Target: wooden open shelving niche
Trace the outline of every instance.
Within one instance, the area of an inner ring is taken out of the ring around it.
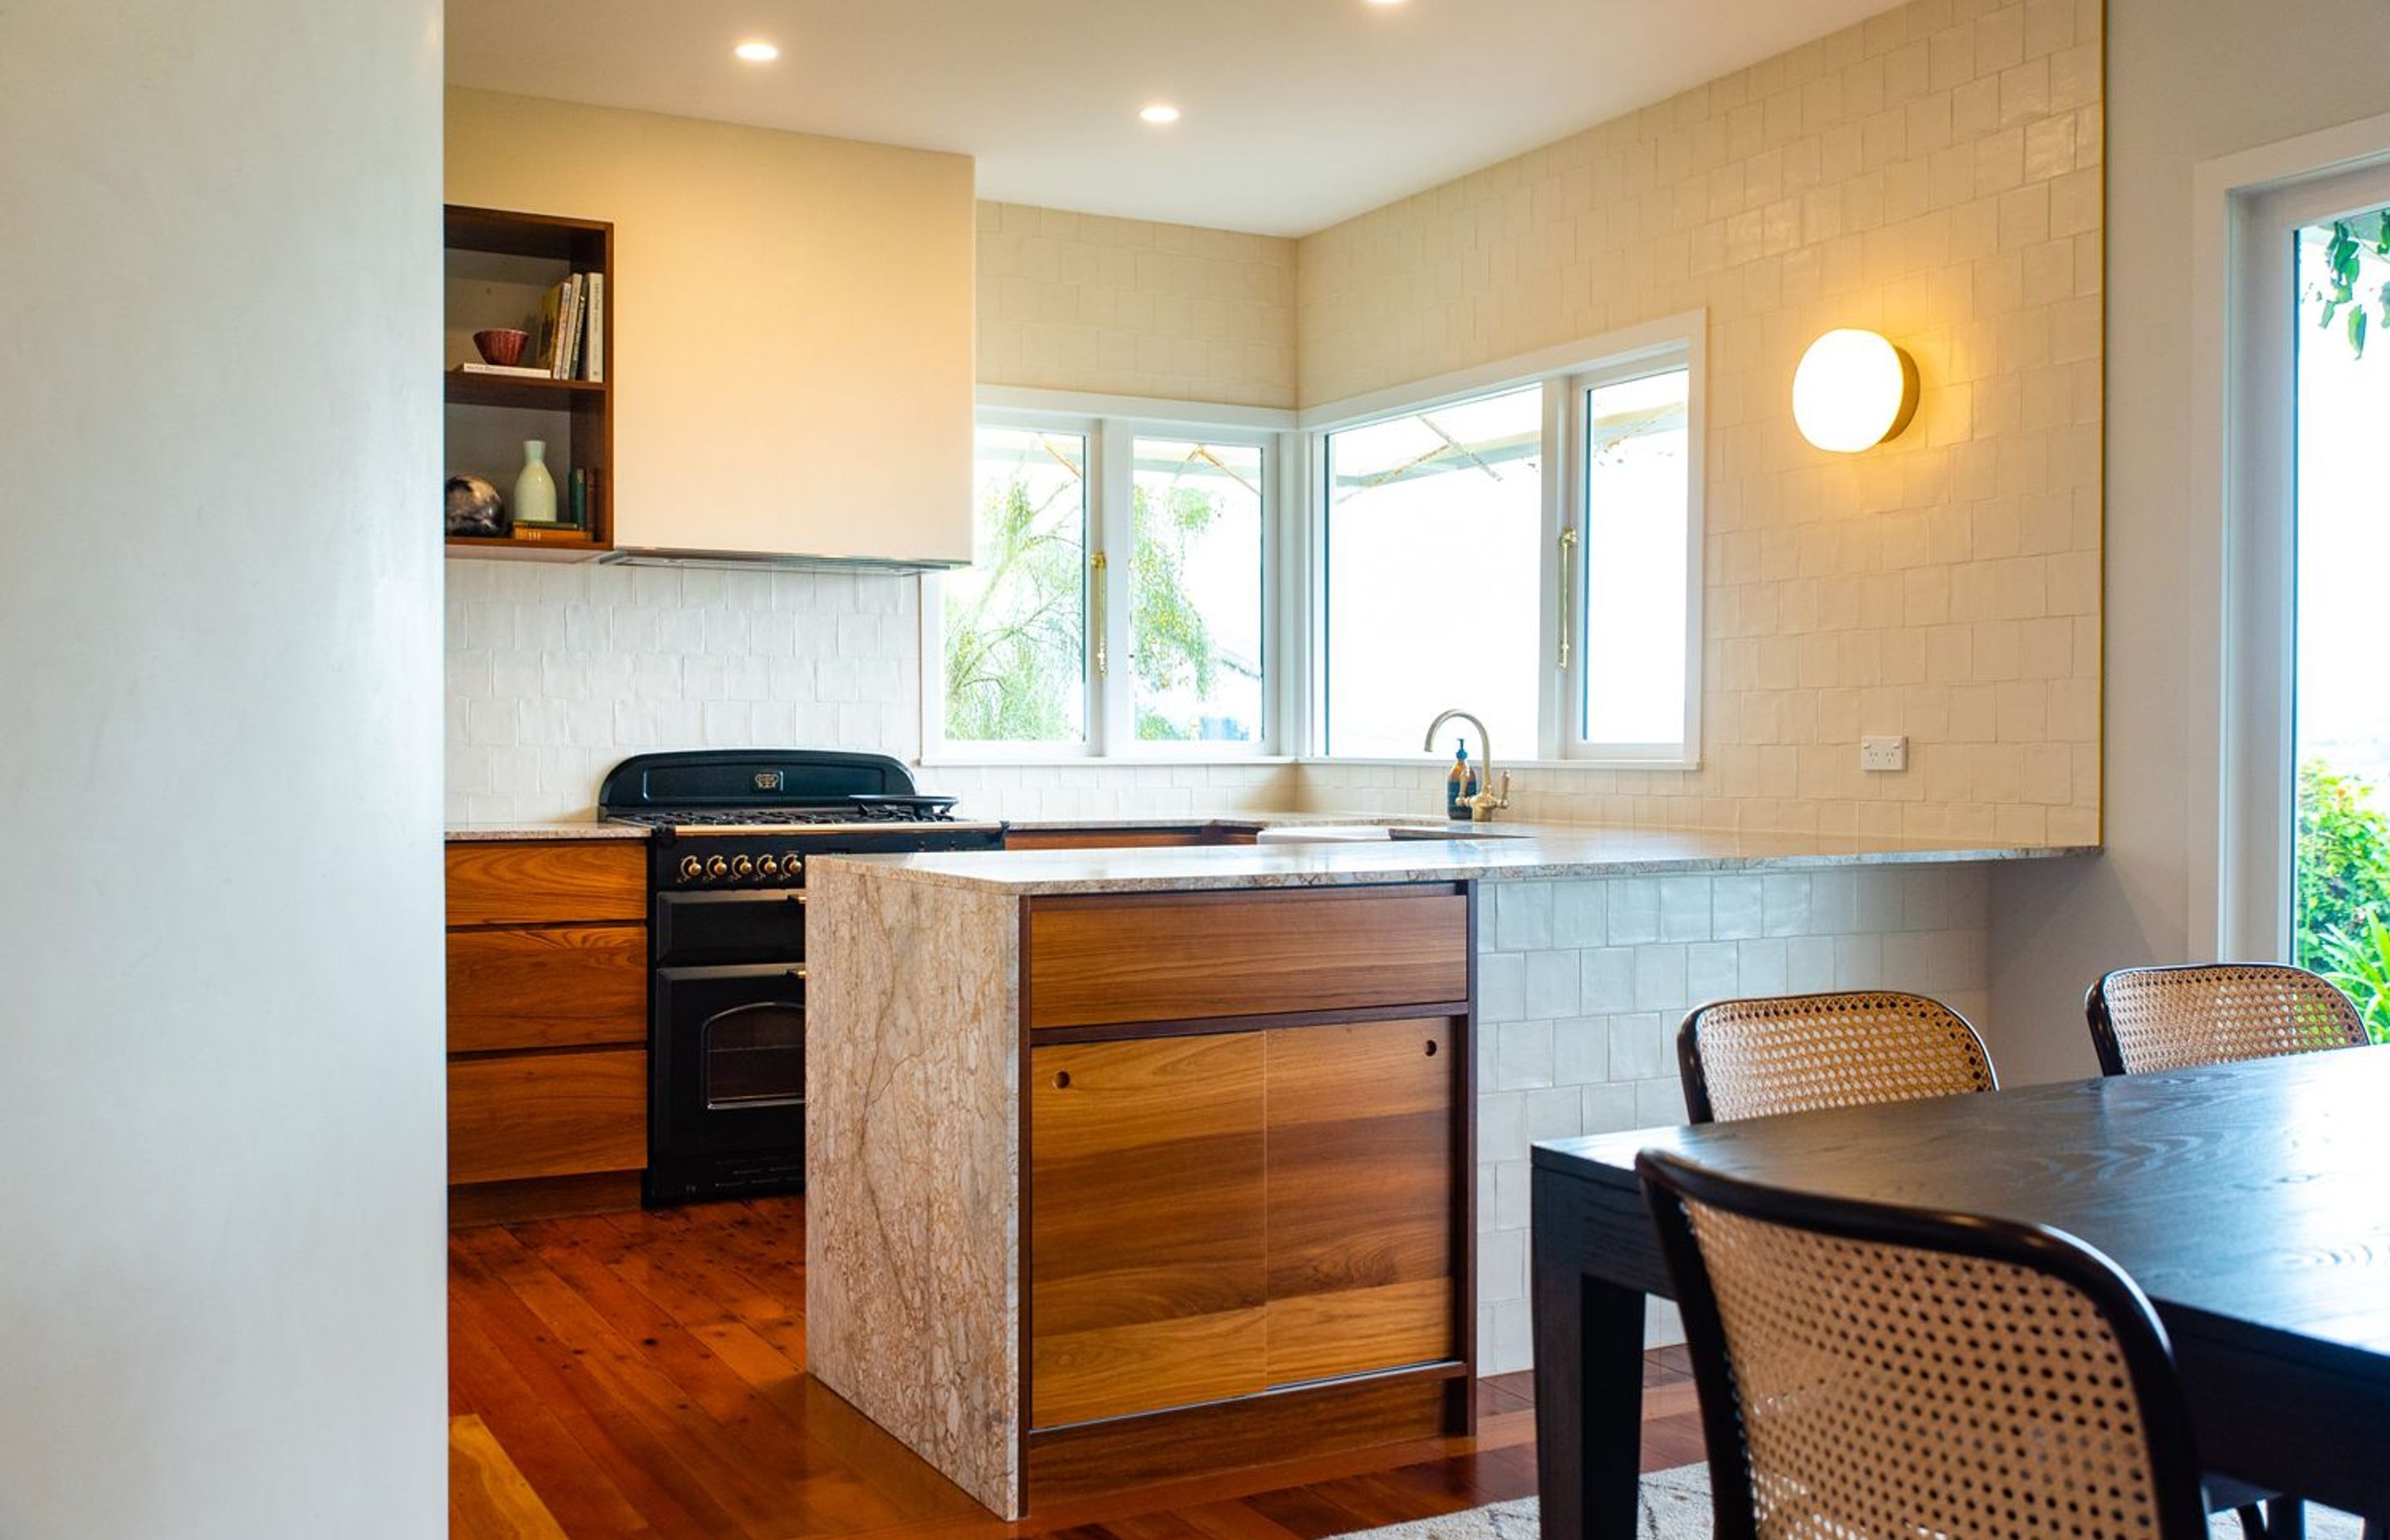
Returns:
[[[499,458],[498,449],[528,438],[546,438],[560,505],[569,505],[571,470],[593,471],[587,533],[581,538],[448,537],[450,554],[580,560],[613,546],[613,382],[618,375],[617,289],[611,223],[451,204],[444,211],[446,281],[443,391],[447,473],[480,473],[508,494],[520,460]],[[574,272],[604,275],[605,381],[564,380],[462,373],[458,364],[478,357],[469,340],[473,330],[500,327],[535,327],[539,296],[547,286]]]

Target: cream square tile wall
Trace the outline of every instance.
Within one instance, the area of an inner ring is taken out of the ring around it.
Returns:
[[[2100,0],[1921,0],[1676,97],[1304,238],[1297,253],[1300,393],[1305,408],[1696,308],[1709,314],[1704,765],[1697,773],[1535,773],[1522,781],[1541,816],[2028,842],[2087,842],[2098,837],[2102,321],[2102,13]],[[1893,445],[1854,457],[1806,446],[1790,420],[1790,380],[1807,342],[1842,325],[1882,329],[1916,356],[1925,390],[1917,420]],[[1437,773],[1305,767],[1314,802],[1383,795],[1424,806]],[[1869,776],[1857,766],[1861,733],[1908,735],[1909,771]]]
[[[984,201],[978,206],[978,378],[981,383],[1285,408],[1295,404],[1295,242],[1285,238]]]
[[[762,745],[852,748],[911,758],[919,751],[918,579],[892,575],[570,565],[520,561],[458,560],[447,563],[446,814],[453,822],[590,816],[602,774],[621,757],[646,751]]]
[[[1685,1116],[1673,1045],[1680,1018],[1694,1004],[1717,997],[1845,988],[1905,989],[1935,995],[1982,1027],[1988,991],[1987,872],[1980,866],[1865,866],[1807,872],[1483,883],[1479,893],[1479,1372],[1504,1373],[1532,1365],[1528,1284],[1529,1147],[1534,1141],[1683,1123]],[[1672,1314],[1654,1313],[1653,1340],[1677,1341]]]

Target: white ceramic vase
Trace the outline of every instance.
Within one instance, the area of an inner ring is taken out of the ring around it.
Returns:
[[[513,501],[513,517],[517,521],[552,522],[556,520],[557,495],[555,481],[545,462],[545,441],[524,441],[525,464],[515,483]]]

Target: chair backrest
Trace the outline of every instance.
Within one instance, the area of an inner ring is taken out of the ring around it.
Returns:
[[[1685,1017],[1678,1033],[1678,1061],[1690,1122],[1700,1123],[1780,1112],[1866,1105],[1997,1089],[1997,1077],[1982,1041],[1962,1016],[1928,996],[1889,992],[1844,992],[1719,1001],[1698,1007]]]
[[[2062,1233],[2011,1223],[1845,1201],[1754,1186],[1650,1150],[1637,1161],[1682,1311],[1693,1360],[1720,1540],[1833,1540],[1855,1535],[1964,1534],[1972,1540],[2204,1536],[2207,1532],[2187,1413],[2164,1331],[2140,1290],[2106,1258]]]
[[[2370,1041],[2362,1018],[2347,996],[2327,980],[2304,969],[2280,964],[2217,963],[2179,967],[2139,968],[2113,970],[2095,982],[2087,994],[2086,1011],[2103,1074],[2114,1075],[2176,1069],[2365,1045]]]

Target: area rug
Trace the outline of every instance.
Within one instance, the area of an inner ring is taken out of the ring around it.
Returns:
[[[1706,1466],[1696,1464],[1645,1474],[1640,1482],[1641,1507],[1637,1540],[1710,1540],[1712,1526]],[[1343,1540],[1539,1540],[1537,1501],[1530,1497],[1366,1532]],[[2311,1505],[2307,1510],[2308,1540],[2361,1540],[2361,1523],[2347,1515]],[[2241,1540],[2242,1530],[2235,1517],[2226,1513],[2211,1520],[2211,1540]]]

